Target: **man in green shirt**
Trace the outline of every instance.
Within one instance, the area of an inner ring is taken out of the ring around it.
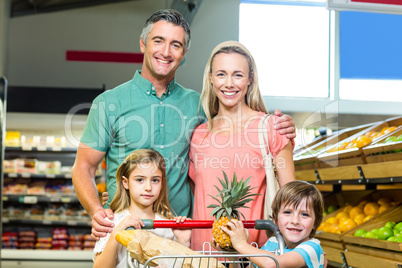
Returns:
[[[142,70],[136,72],[133,79],[99,95],[93,102],[77,153],[76,159],[72,173],[74,188],[81,203],[88,212],[92,220],[92,236],[97,239],[112,231],[113,224],[104,218],[113,218],[113,212],[109,209],[102,207],[94,181],[96,169],[105,156],[107,166],[106,178],[109,201],[113,199],[116,188],[116,181],[115,176],[117,168],[128,154],[136,149],[145,148],[153,148],[165,156],[169,196],[169,201],[176,215],[191,216],[192,195],[187,177],[188,167],[188,153],[191,134],[194,128],[205,119],[198,114],[199,93],[183,87],[175,82],[175,72],[190,46],[190,32],[189,25],[177,11],[171,10],[161,10],[154,13],[146,22],[140,38],[141,51],[144,55]],[[290,133],[290,138],[294,138],[294,124],[289,116],[283,116],[279,127]]]

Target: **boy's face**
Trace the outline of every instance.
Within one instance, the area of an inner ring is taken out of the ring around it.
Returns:
[[[307,207],[306,204],[307,200],[305,199],[301,201],[298,207],[294,207],[293,205],[287,206],[282,205],[279,211],[276,224],[277,224],[282,235],[288,248],[293,248],[301,243],[310,239],[309,236],[314,226],[315,217],[313,207],[312,209],[311,205]]]

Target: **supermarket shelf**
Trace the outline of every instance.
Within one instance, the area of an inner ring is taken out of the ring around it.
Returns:
[[[78,198],[74,195],[69,196],[55,195],[48,195],[50,196],[44,195],[3,195],[2,199],[4,203],[5,202],[15,202],[25,204],[30,204],[45,203],[49,202],[56,203],[79,203],[79,202]]]
[[[71,148],[51,147],[5,147],[5,151],[8,152],[50,152],[55,153],[53,152],[72,153],[76,153],[77,149],[78,148]]]
[[[4,173],[4,177],[13,178],[25,178],[44,179],[71,179],[73,175],[69,174],[42,174],[24,173]]]
[[[64,260],[69,261],[90,261],[92,264],[92,260],[93,250],[80,250],[82,251],[77,250],[71,251],[73,250],[23,250],[1,249],[1,256],[2,260],[45,260],[49,261],[51,260],[60,261]]]
[[[363,185],[372,184],[390,184],[402,182],[402,159],[397,161],[379,163],[374,163],[359,165],[352,165],[328,168],[304,170],[296,170],[296,179],[301,180],[309,181],[316,184],[359,184]]]
[[[79,221],[75,220],[40,220],[24,218],[15,219],[11,219],[6,217],[2,217],[2,223],[4,224],[8,224],[29,225],[53,225],[67,226],[82,227],[87,227],[91,226],[91,222],[90,221],[88,217],[88,222]]]

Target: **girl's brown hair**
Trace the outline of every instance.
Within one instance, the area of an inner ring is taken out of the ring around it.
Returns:
[[[282,205],[287,206],[293,205],[294,207],[298,207],[302,200],[306,199],[306,206],[312,206],[315,216],[314,227],[309,237],[311,238],[314,237],[316,230],[321,223],[323,218],[324,204],[322,196],[319,190],[313,185],[307,182],[303,181],[293,181],[286,184],[282,187],[280,189],[275,196],[274,200],[271,205],[272,211],[272,219],[276,222],[278,218],[278,214]]]
[[[166,171],[166,165],[163,156],[157,151],[150,149],[138,149],[129,154],[117,170],[116,175],[117,188],[115,196],[111,202],[110,207],[115,213],[122,211],[130,206],[130,197],[129,190],[124,188],[122,181],[123,176],[129,179],[131,172],[136,169],[139,164],[145,164],[154,163],[158,170],[162,171],[162,187],[159,196],[153,205],[153,211],[169,219],[174,218],[174,213],[170,206],[168,199]]]

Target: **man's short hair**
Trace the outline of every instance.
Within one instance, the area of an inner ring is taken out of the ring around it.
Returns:
[[[156,12],[147,19],[144,26],[140,37],[143,41],[146,46],[148,36],[152,29],[153,24],[161,20],[172,23],[177,26],[179,26],[183,28],[185,32],[184,48],[183,53],[190,47],[191,37],[190,28],[188,23],[178,11],[171,9],[164,9]]]

